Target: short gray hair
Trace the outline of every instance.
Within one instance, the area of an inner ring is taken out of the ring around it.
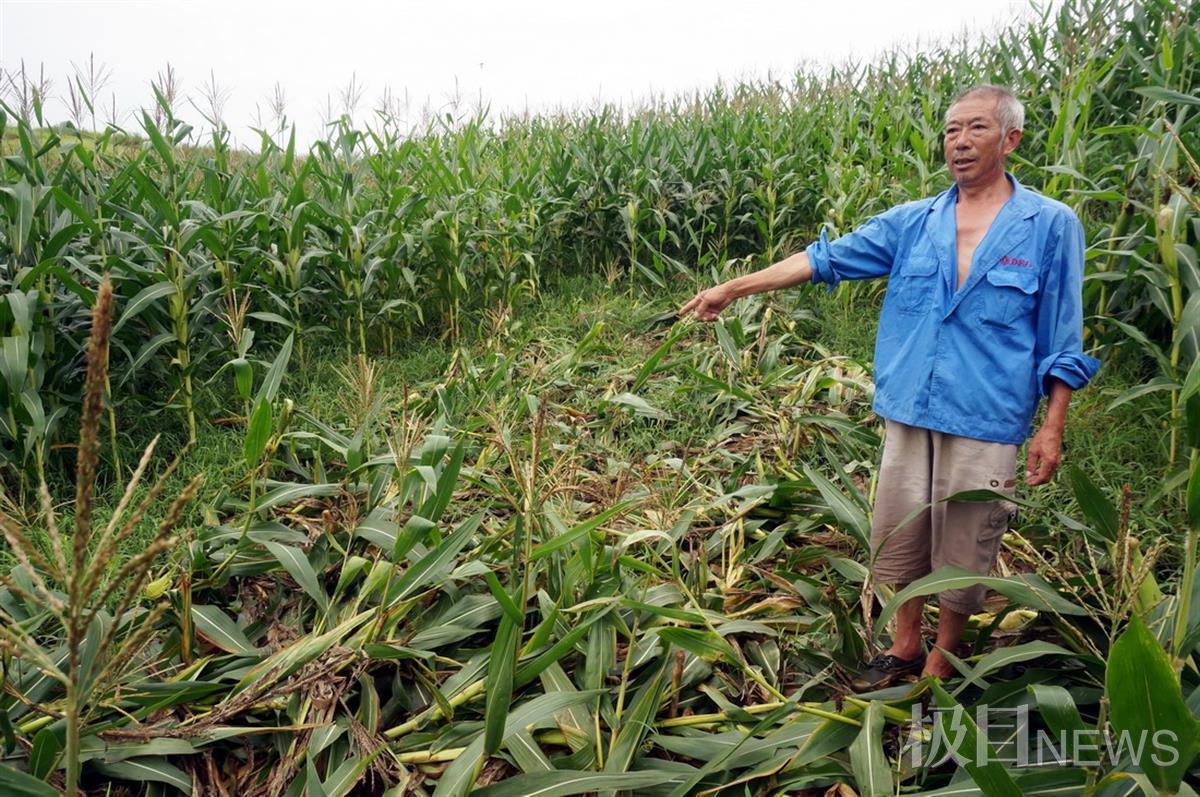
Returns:
[[[947,111],[947,118],[951,109],[960,102],[971,97],[987,97],[995,100],[995,115],[1001,129],[1002,136],[1011,130],[1023,130],[1025,115],[1024,109],[1022,104],[1011,90],[1005,87],[991,84],[980,84],[967,89],[956,96],[951,103]]]

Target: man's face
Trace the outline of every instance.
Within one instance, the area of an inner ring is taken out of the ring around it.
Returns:
[[[956,183],[968,187],[987,184],[1003,175],[1006,156],[1016,148],[1021,136],[1021,130],[1011,130],[1002,136],[1000,125],[996,117],[996,101],[986,96],[967,97],[952,106],[948,114],[944,132],[944,153],[946,162]]]

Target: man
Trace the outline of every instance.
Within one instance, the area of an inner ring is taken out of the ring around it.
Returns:
[[[1044,421],[1027,448],[1026,484],[1048,483],[1058,465],[1070,393],[1088,384],[1100,362],[1082,353],[1082,282],[1084,239],[1081,224],[1070,208],[1021,186],[1004,168],[1021,138],[1025,111],[1008,89],[984,84],[968,90],[954,99],[945,117],[944,155],[955,185],[937,196],[897,206],[831,243],[824,234],[804,251],[758,271],[700,292],[679,310],[710,322],[735,298],[812,281],[834,286],[841,280],[890,276],[876,339],[874,409],[887,422],[872,525],[872,572],[876,583],[901,587],[944,565],[956,565],[986,575],[994,565],[1011,506],[1008,502],[976,503],[942,501],[966,489],[986,489],[1013,495],[1017,447],[1027,439],[1041,397],[1048,399]],[[927,658],[922,655],[921,623],[924,598],[910,599],[898,611],[893,645],[869,663],[855,685],[859,688],[878,686],[920,669],[921,675],[948,676],[956,672],[942,652],[956,649],[969,615],[981,608],[983,586],[941,592],[937,639]],[[926,509],[906,525],[900,522],[922,506]]]

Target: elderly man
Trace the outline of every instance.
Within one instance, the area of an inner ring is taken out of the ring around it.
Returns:
[[[895,207],[830,243],[824,233],[804,251],[761,270],[700,292],[679,311],[710,322],[735,298],[812,281],[834,286],[841,280],[890,276],[876,339],[874,409],[887,422],[872,527],[872,571],[875,582],[901,587],[944,565],[956,565],[986,576],[995,563],[1011,503],[943,502],[963,490],[986,489],[1013,495],[1017,449],[1027,438],[1041,397],[1048,397],[1044,421],[1028,445],[1025,480],[1030,486],[1048,482],[1059,464],[1062,435],[1071,392],[1086,386],[1100,362],[1082,353],[1081,284],[1085,241],[1080,221],[1068,207],[1020,185],[1004,168],[1021,138],[1025,111],[1009,89],[985,85],[969,89],[954,100],[945,116],[944,155],[955,185],[941,194]],[[869,663],[856,682],[857,689],[883,685],[908,672],[947,677],[955,671],[943,652],[956,649],[969,615],[981,608],[983,586],[942,591],[935,647],[924,657],[921,633],[923,598],[910,599],[898,612],[892,646]]]

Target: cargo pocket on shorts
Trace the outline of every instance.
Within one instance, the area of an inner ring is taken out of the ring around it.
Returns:
[[[1006,500],[1002,501],[998,500],[991,504],[985,523],[985,528],[981,530],[981,542],[994,542],[998,545],[999,538],[1010,528],[1015,518],[1018,507],[1014,502]],[[1002,474],[988,482],[987,488],[993,492],[1011,497],[1015,495],[1015,478],[1011,478],[1012,474]]]
[[[1015,504],[1006,501],[997,504],[992,508],[988,518],[989,536],[1001,535],[1010,528],[1011,524],[1015,518],[1017,508]]]

